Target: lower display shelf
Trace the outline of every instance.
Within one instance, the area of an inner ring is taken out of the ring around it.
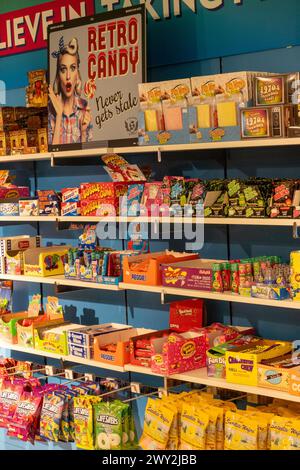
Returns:
[[[278,300],[247,297],[236,294],[229,293],[222,293],[187,289],[158,286],[147,286],[120,282],[119,285],[102,284],[70,279],[65,279],[64,276],[59,276],[39,277],[20,275],[0,275],[0,280],[8,280],[24,282],[30,282],[48,284],[59,286],[66,286],[91,289],[99,289],[113,291],[130,290],[140,292],[148,292],[161,294],[163,303],[164,301],[164,296],[169,295],[185,297],[199,298],[211,300],[242,303],[253,305],[293,309],[300,310],[300,302],[289,300]]]
[[[257,395],[280,399],[300,403],[300,396],[289,395],[289,393],[267,388],[229,383],[224,379],[220,379],[207,376],[206,368],[204,368],[180,374],[176,374],[169,376],[165,376],[152,372],[149,368],[128,364],[123,367],[107,364],[92,360],[77,358],[73,356],[63,356],[58,354],[37,350],[33,348],[28,348],[21,346],[0,341],[0,348],[44,357],[51,358],[102,369],[119,372],[126,372],[137,373],[159,377],[167,379],[173,379],[185,382],[204,385],[219,388],[231,390],[253,395]]]
[[[171,379],[214,387],[236,391],[253,395],[257,395],[280,399],[300,403],[300,396],[295,396],[286,392],[260,387],[230,383],[223,379],[208,377],[207,374],[206,368],[200,369],[180,374],[175,374],[167,377],[167,379]],[[142,374],[157,376],[159,376],[147,368],[140,366],[134,366],[130,364],[125,365],[125,370]]]

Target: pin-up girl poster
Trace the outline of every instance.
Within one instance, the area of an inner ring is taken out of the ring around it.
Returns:
[[[66,45],[62,36],[59,41],[59,47],[57,51],[52,52],[51,56],[57,60],[54,84],[49,86],[50,107],[48,116],[49,134],[49,144],[55,145],[60,144],[82,143],[92,141],[92,118],[90,109],[86,100],[81,97],[82,84],[80,70],[80,60],[78,42],[77,38],[73,38]]]

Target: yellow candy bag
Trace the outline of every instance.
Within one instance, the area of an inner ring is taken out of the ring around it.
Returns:
[[[225,431],[224,450],[257,450],[258,446],[258,424],[252,419],[241,415],[235,412],[227,411],[225,415]]]
[[[160,400],[156,400],[149,398],[147,402],[145,413],[143,434],[140,439],[139,445],[145,450],[165,450],[168,443],[170,430],[174,417],[174,412],[168,407],[163,404]]]
[[[180,441],[180,450],[205,450],[206,446],[206,433],[209,422],[209,418],[208,414],[196,408],[199,407],[185,403],[184,403],[182,407],[181,416]]]
[[[271,422],[270,427],[270,450],[300,450],[300,421],[296,419],[292,419],[280,417],[274,417]]]
[[[87,450],[94,450],[94,435],[93,430],[94,420],[93,405],[100,402],[101,398],[97,396],[84,396],[80,395],[82,396],[74,397],[74,417],[75,439],[76,447]]]
[[[257,411],[248,410],[244,411],[239,410],[237,414],[242,414],[247,417],[256,421],[258,426],[258,450],[269,450],[269,426],[273,415]]]

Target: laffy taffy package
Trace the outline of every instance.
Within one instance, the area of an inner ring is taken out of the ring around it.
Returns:
[[[100,397],[89,395],[91,396],[79,396],[74,398],[74,415],[75,437],[75,442],[77,447],[81,449],[90,450],[95,450],[94,439],[94,411],[93,407],[101,401]]]
[[[145,450],[162,450],[166,449],[168,443],[170,430],[174,417],[174,412],[167,407],[160,401],[149,398],[147,404],[145,412],[144,425],[143,433],[139,442],[140,447]]]
[[[24,441],[29,441],[33,444],[38,424],[40,411],[42,404],[42,396],[37,393],[33,392],[23,392],[23,393],[17,405],[14,415],[10,421],[8,425],[8,436],[17,437]]]

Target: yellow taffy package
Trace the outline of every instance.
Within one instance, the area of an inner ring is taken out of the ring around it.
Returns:
[[[180,450],[205,450],[206,446],[206,433],[207,427],[209,423],[209,416],[204,412],[200,410],[195,406],[191,405],[185,402],[182,407],[181,416],[180,441]]]
[[[254,420],[242,415],[235,412],[227,411],[225,415],[225,431],[224,450],[257,450],[258,444],[258,425]]]
[[[248,410],[244,411],[239,410],[237,413],[242,414],[247,417],[256,421],[258,426],[258,450],[269,450],[269,426],[273,415],[257,411]]]
[[[139,444],[144,450],[165,450],[168,444],[170,428],[172,424],[174,416],[174,412],[168,407],[163,404],[161,400],[149,398],[147,402],[145,413],[143,434],[142,435]]]
[[[300,450],[300,421],[296,419],[285,418],[281,417],[274,417],[271,422],[270,427],[270,450]]]
[[[206,449],[209,450],[216,450],[217,448],[217,429],[218,425],[219,413],[220,410],[218,408],[211,405],[205,404],[202,408],[202,410],[208,414],[209,418],[209,423],[207,427],[206,436]]]

